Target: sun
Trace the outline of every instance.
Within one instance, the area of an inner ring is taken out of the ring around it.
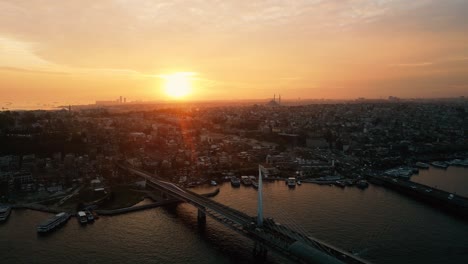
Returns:
[[[177,99],[181,99],[189,95],[192,91],[191,77],[193,73],[180,72],[167,75],[161,76],[164,80],[164,91],[166,95],[172,98]]]

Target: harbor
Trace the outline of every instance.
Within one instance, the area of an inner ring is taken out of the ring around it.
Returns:
[[[355,188],[341,188],[308,183],[290,190],[283,181],[264,181],[264,192],[265,214],[272,217],[281,225],[292,219],[293,225],[321,239],[343,248],[348,249],[375,264],[406,263],[465,263],[468,259],[462,250],[468,243],[468,229],[466,222],[392,190],[371,184],[365,191]],[[24,253],[19,257],[7,252],[2,263],[34,262],[37,257],[44,259],[43,263],[54,263],[66,261],[71,253],[79,261],[85,262],[91,258],[97,262],[140,263],[186,263],[191,259],[197,258],[201,264],[222,263],[249,263],[251,259],[251,243],[237,236],[208,217],[205,231],[197,230],[197,211],[190,206],[182,203],[172,208],[159,207],[115,216],[102,215],[94,224],[83,226],[73,217],[67,224],[57,229],[49,236],[37,236],[35,229],[36,225],[54,214],[28,210],[13,210],[8,221],[0,226],[0,247],[12,249],[22,249]],[[221,189],[212,199],[252,215],[256,213],[257,191],[250,187],[233,188],[229,182],[223,182],[214,187],[207,184],[192,188],[194,192],[205,194]],[[449,167],[446,171],[433,168],[426,171],[441,182],[448,178],[465,179],[466,169]],[[268,263],[288,263],[272,255]],[[420,173],[411,179],[416,180],[431,175]],[[420,241],[437,241],[434,245],[421,245]],[[67,245],[67,254],[59,249]],[[98,254],[104,250],[110,253],[104,256]],[[177,253],[180,248],[184,248],[184,255]],[[399,236],[395,236],[396,231],[403,231]],[[30,247],[25,248],[24,243],[29,243]],[[352,241],[345,238],[354,237]]]

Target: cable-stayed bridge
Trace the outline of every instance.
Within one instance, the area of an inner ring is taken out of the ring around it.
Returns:
[[[118,163],[117,166],[120,170],[145,178],[148,185],[159,190],[168,195],[195,206],[198,210],[198,223],[205,224],[207,215],[240,234],[252,239],[255,243],[254,253],[257,257],[264,258],[269,250],[280,254],[291,260],[303,263],[369,263],[343,250],[337,248],[324,242],[287,227],[287,223],[281,225],[276,223],[270,218],[263,218],[262,209],[262,196],[261,175],[259,172],[259,203],[258,216],[254,217],[235,209],[212,200],[169,182],[165,181],[150,173],[122,164]]]

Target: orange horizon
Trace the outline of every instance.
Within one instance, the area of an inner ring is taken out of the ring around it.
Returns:
[[[170,100],[162,76],[184,72],[194,73],[190,80],[191,93],[173,100],[240,100],[269,98],[273,93],[282,94],[285,98],[327,98],[331,99],[382,98],[393,96],[404,98],[432,98],[468,96],[468,30],[462,10],[468,10],[467,2],[430,0],[413,3],[398,0],[385,2],[367,0],[349,1],[317,1],[313,4],[302,1],[260,1],[255,5],[230,0],[220,4],[186,3],[137,0],[132,2],[108,0],[97,3],[87,0],[78,2],[20,3],[5,1],[0,6],[0,91],[3,105],[8,102],[18,105],[27,103],[42,104],[57,102],[68,104],[108,100],[123,94],[132,100]]]

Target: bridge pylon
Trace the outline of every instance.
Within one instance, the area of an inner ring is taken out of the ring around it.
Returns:
[[[263,225],[263,205],[262,192],[263,190],[261,165],[259,165],[258,169],[259,173],[258,186],[258,197],[257,220],[257,226],[260,227]]]

